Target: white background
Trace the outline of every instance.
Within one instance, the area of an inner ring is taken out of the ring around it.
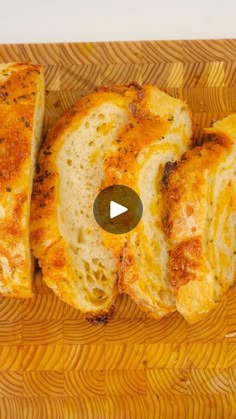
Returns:
[[[81,41],[134,40],[169,39],[220,38],[236,38],[236,0],[121,0],[40,0],[36,1],[32,0],[0,0],[0,43],[46,42]]]

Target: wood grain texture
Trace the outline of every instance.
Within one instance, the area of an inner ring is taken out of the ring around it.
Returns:
[[[188,325],[177,312],[159,322],[149,318],[126,296],[120,296],[117,301],[115,314],[111,323],[106,326],[93,326],[87,323],[83,314],[57,299],[44,283],[39,272],[35,275],[34,288],[35,295],[32,300],[0,299],[0,418],[21,419],[41,418],[86,419],[163,419],[213,419],[236,418],[236,288],[230,290],[227,296],[207,318],[194,325]],[[143,42],[24,45],[0,45],[0,62],[27,61],[43,64],[45,68],[46,84],[46,108],[44,135],[63,111],[83,95],[103,84],[118,83],[129,83],[135,80],[141,83],[153,83],[176,97],[187,100],[193,111],[193,135],[196,143],[202,143],[204,127],[236,110],[236,40],[197,40],[199,41]]]

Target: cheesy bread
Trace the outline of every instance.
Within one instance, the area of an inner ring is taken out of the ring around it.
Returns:
[[[0,294],[9,297],[30,297],[32,293],[32,277],[34,265],[30,252],[29,231],[30,207],[33,177],[35,169],[37,153],[40,145],[44,111],[44,77],[42,67],[36,65],[15,63],[17,64],[0,64]]]
[[[169,243],[170,258],[169,263],[169,276],[174,292],[177,310],[191,323],[200,319],[208,313],[217,304],[236,278],[236,113],[214,124],[212,128],[206,129],[210,139],[201,146],[194,148],[183,156],[181,161],[168,169],[166,192],[167,217],[166,224],[166,231]]]
[[[191,116],[188,106],[182,101],[172,97],[152,86],[145,86],[140,92],[132,111],[132,119],[121,136],[120,149],[115,155],[107,154],[105,169],[105,184],[115,182],[127,185],[137,192],[143,203],[143,216],[138,226],[127,234],[120,246],[115,237],[113,241],[113,249],[117,248],[116,256],[118,261],[119,271],[119,283],[120,291],[126,293],[145,311],[155,318],[159,318],[176,310],[173,290],[168,277],[168,247],[162,222],[165,215],[165,209],[162,194],[162,181],[165,164],[180,158],[190,145],[192,131]]]
[[[172,97],[152,86],[140,86],[133,84],[128,86],[115,86],[103,87],[83,98],[63,115],[49,133],[43,145],[39,159],[39,171],[35,177],[31,222],[31,239],[34,255],[38,258],[46,282],[62,300],[88,314],[90,320],[96,322],[107,322],[113,311],[113,307],[118,291],[128,293],[141,307],[159,317],[175,309],[173,290],[166,277],[166,268],[168,255],[161,220],[163,209],[160,197],[161,180],[166,161],[178,159],[190,144],[191,124],[190,113],[185,103]],[[115,236],[102,230],[96,223],[92,210],[95,198],[102,189],[115,184],[121,184],[131,187],[140,195],[144,205],[143,221],[132,233]]]

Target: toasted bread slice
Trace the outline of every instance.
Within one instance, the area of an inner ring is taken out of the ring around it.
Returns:
[[[167,188],[167,205],[168,209],[167,226],[167,233],[170,245],[170,281],[175,290],[176,305],[179,312],[191,323],[200,319],[213,308],[236,278],[236,126],[236,114],[215,123],[213,127],[205,131],[214,136],[203,145],[195,148],[185,154],[180,162],[169,172]]]
[[[137,87],[115,87],[111,89],[93,93],[83,98],[62,116],[47,136],[40,153],[39,164],[39,172],[35,178],[32,205],[31,230],[31,240],[34,254],[39,260],[45,281],[61,299],[84,312],[89,313],[94,321],[106,322],[111,313],[117,292],[117,263],[111,249],[105,247],[102,240],[101,229],[97,224],[93,215],[93,203],[100,190],[104,176],[103,167],[106,151],[115,148],[115,140],[126,125],[131,113],[129,105],[137,95]]]
[[[32,183],[36,161],[36,156],[40,145],[44,111],[44,81],[43,70],[39,65],[17,64],[0,64],[0,199],[0,294],[9,297],[30,297],[32,293],[32,279],[33,263],[31,257],[29,237],[30,199],[31,201]]]
[[[113,183],[123,184],[132,188],[139,194],[143,204],[143,217],[135,229],[118,239],[114,236],[110,245],[115,251],[119,266],[119,281],[120,291],[129,294],[134,301],[144,310],[148,312],[154,317],[159,318],[175,310],[175,304],[173,290],[168,280],[168,249],[162,222],[165,210],[163,205],[162,192],[162,181],[164,166],[167,161],[176,161],[189,147],[191,136],[191,119],[189,110],[185,103],[172,97],[152,86],[146,86],[140,91],[136,100],[132,105],[132,118],[120,137],[119,148],[115,154],[113,150],[107,153],[104,166],[105,174],[104,186]],[[109,245],[109,237],[106,241]]]

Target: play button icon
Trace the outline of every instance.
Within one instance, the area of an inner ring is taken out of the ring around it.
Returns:
[[[136,192],[127,186],[121,185],[112,185],[101,191],[94,202],[93,211],[95,219],[99,226],[106,231],[113,234],[123,234],[128,232],[137,226],[142,216],[143,208],[141,200]]]
[[[112,201],[110,201],[110,217],[111,219],[116,217],[128,211],[128,208],[121,205],[116,202]]]

